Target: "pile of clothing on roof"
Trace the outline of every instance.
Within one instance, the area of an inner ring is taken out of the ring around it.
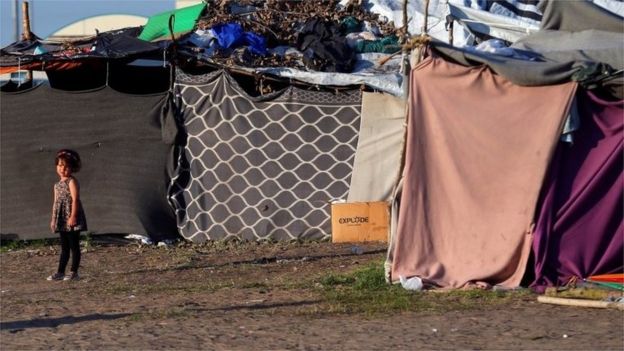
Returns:
[[[100,33],[93,36],[70,42],[57,42],[41,39],[31,33],[29,37],[1,49],[0,60],[1,73],[8,73],[19,69],[42,70],[57,69],[56,66],[79,65],[86,60],[103,59],[166,58],[170,58],[172,40],[175,40],[177,57],[188,63],[201,61],[220,65],[250,67],[288,67],[307,71],[352,73],[358,69],[358,54],[367,53],[391,54],[400,51],[399,39],[403,34],[393,23],[383,16],[367,11],[357,1],[319,0],[309,1],[279,0],[215,0],[206,5],[201,4],[156,15],[144,27],[126,28]],[[167,25],[170,16],[174,16],[179,28],[170,34]],[[185,22],[183,29],[179,22]]]
[[[208,7],[206,14],[198,20],[197,29],[181,42],[181,52],[191,56],[222,64],[252,67],[290,67],[327,72],[343,72],[348,73],[353,70],[357,54],[367,52],[393,53],[401,50],[398,31],[392,23],[376,14],[365,11],[356,1],[350,1],[342,7],[337,0],[323,1],[293,1],[259,0],[257,1],[221,1],[217,4]]]

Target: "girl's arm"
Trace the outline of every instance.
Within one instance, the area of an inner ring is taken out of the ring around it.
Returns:
[[[72,201],[71,212],[70,217],[67,223],[69,227],[74,227],[77,223],[77,217],[79,209],[79,186],[78,181],[73,177],[69,182],[69,188]]]
[[[53,189],[53,195],[54,199],[53,202],[51,219],[50,223],[50,227],[53,232],[54,232],[54,223],[55,219],[54,217],[56,204],[57,198],[57,194],[55,186]]]

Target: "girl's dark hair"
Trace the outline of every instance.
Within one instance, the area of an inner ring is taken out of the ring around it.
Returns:
[[[78,172],[81,168],[81,162],[79,154],[76,151],[68,149],[62,149],[57,152],[55,159],[55,165],[58,165],[60,160],[62,160],[69,166],[73,173]]]

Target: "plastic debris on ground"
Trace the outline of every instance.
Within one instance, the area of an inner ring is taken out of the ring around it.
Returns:
[[[158,242],[157,246],[160,247],[170,247],[174,245],[176,240],[166,239],[165,240]]]
[[[399,276],[400,283],[403,288],[407,290],[418,291],[424,290],[423,289],[423,283],[421,278],[417,277],[406,278],[402,276]]]
[[[138,241],[142,244],[148,245],[152,245],[155,243],[147,236],[136,234],[129,234],[124,237],[127,239],[129,239]]]

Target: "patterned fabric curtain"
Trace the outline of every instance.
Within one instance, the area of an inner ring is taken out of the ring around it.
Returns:
[[[358,139],[360,120],[361,93],[357,90],[339,93],[303,90],[293,87],[265,96],[253,97],[247,94],[227,72],[219,71],[204,75],[191,76],[179,70],[177,74],[176,91],[180,98],[181,116],[187,141],[179,161],[180,166],[170,188],[170,198],[176,210],[179,231],[183,237],[196,242],[234,238],[249,240],[323,239],[329,237],[331,229],[330,214],[330,201],[338,199],[345,199],[348,193]]]

